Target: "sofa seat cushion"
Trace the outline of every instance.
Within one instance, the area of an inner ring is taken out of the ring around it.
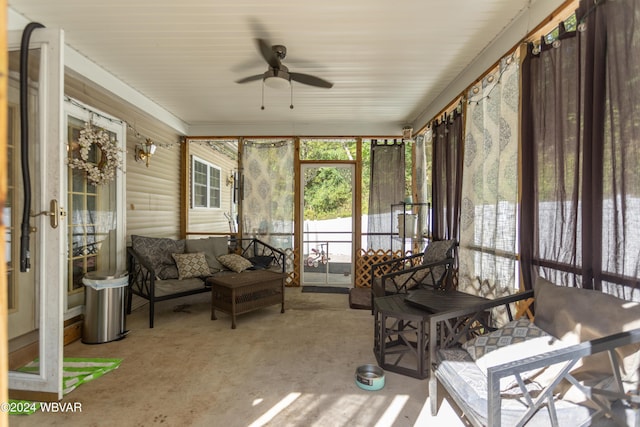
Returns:
[[[476,364],[466,350],[455,349],[441,349],[436,352],[436,357],[438,364],[436,375],[439,381],[443,383],[446,389],[456,391],[457,401],[473,418],[481,420],[482,424],[487,425],[488,421],[488,387],[486,375]],[[579,425],[588,420],[595,410],[585,406],[566,401],[554,401],[560,426]],[[526,409],[521,396],[503,393],[501,413],[501,425],[507,426],[515,425]],[[548,413],[544,408],[535,414],[527,426],[550,426]],[[531,382],[526,385],[531,394],[541,389],[537,383]]]
[[[155,297],[162,297],[170,295],[202,289],[204,292],[208,288],[203,280],[198,278],[191,278],[179,280],[181,279],[155,280]]]

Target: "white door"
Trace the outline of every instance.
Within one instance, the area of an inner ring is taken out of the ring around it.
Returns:
[[[22,218],[26,194],[21,164],[19,99],[15,97],[19,83],[21,31],[9,31],[8,36],[9,60],[9,191],[10,203],[3,215],[8,224],[7,249],[8,281],[10,299],[9,321],[10,352],[12,345],[37,348],[39,368],[29,374],[19,369],[9,372],[9,389],[19,391],[20,396],[38,396],[38,400],[57,400],[62,398],[62,380],[64,273],[66,265],[66,236],[67,222],[64,216],[67,197],[66,189],[67,185],[66,146],[62,137],[63,74],[63,34],[61,30],[41,28],[33,32],[30,39],[28,73],[29,130],[28,153],[25,159],[29,167],[31,205],[28,215],[29,233],[21,233]],[[21,271],[20,241],[28,237],[30,261],[29,271]]]

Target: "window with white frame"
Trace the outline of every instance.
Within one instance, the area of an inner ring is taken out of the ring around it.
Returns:
[[[218,167],[195,156],[192,156],[191,168],[192,198],[191,203],[193,208],[221,208],[221,169]]]

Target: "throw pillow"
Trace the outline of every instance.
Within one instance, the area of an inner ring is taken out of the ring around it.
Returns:
[[[175,262],[171,255],[174,253],[185,253],[185,240],[176,240],[169,238],[160,238],[132,235],[132,248],[152,266],[158,279],[174,279],[178,278],[178,273]]]
[[[270,266],[274,259],[274,257],[270,256],[255,256],[247,259],[253,264],[253,268],[256,269],[266,269]]]
[[[239,273],[249,268],[253,265],[250,261],[243,257],[237,254],[229,254],[225,255],[216,257],[220,263],[227,268],[235,272]]]
[[[465,342],[462,346],[474,360],[476,360],[492,351],[520,342],[543,336],[549,337],[551,336],[535,325],[528,319],[528,318],[524,317],[510,322],[498,329],[488,334],[482,335]]]
[[[423,254],[423,264],[425,265],[436,262],[443,261],[444,259],[453,257],[453,250],[455,246],[455,240],[443,240],[441,241],[434,241],[428,244]],[[424,283],[431,286],[440,286],[444,275],[446,272],[446,266],[442,265],[437,265],[430,269],[432,272],[424,278]]]
[[[206,276],[209,276],[209,267],[206,261],[205,254],[201,252],[197,253],[190,253],[178,254],[176,253],[172,254],[178,270],[178,279],[183,279]]]

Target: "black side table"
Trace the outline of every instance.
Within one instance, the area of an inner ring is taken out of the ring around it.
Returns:
[[[379,366],[386,370],[422,379],[426,378],[429,374],[428,354],[429,344],[429,320],[432,313],[409,305],[405,303],[406,294],[399,294],[390,296],[374,298],[374,314],[375,318],[374,335],[374,352]]]

